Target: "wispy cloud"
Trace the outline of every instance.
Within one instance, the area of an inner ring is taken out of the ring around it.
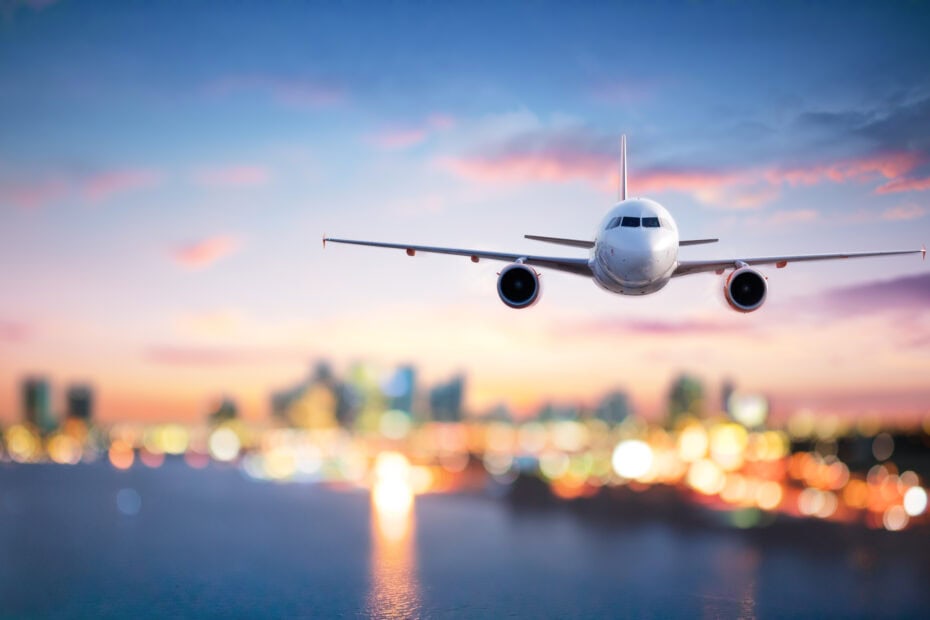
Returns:
[[[596,319],[574,325],[570,330],[573,335],[605,336],[616,335],[673,336],[697,336],[742,333],[751,329],[750,325],[744,322],[722,320],[718,319],[712,320],[696,318],[687,318],[670,320],[650,319]]]
[[[261,364],[281,361],[286,362],[298,362],[306,360],[308,356],[307,351],[264,348],[207,347],[187,346],[168,346],[158,345],[147,348],[144,352],[144,356],[147,360],[160,364],[182,366],[223,366],[249,364]]]
[[[420,123],[387,127],[368,136],[368,141],[379,148],[387,150],[401,150],[415,146],[424,142],[437,132],[450,129],[456,125],[456,119],[450,115],[442,114],[433,114]]]
[[[50,172],[43,174],[5,171],[0,183],[0,205],[10,205],[18,208],[33,209],[68,201],[80,201],[86,203],[101,203],[123,194],[153,187],[161,181],[161,173],[147,168],[119,168],[85,173]]]
[[[171,253],[174,260],[183,267],[191,269],[203,269],[232,254],[241,247],[241,243],[233,237],[222,235],[208,238],[175,247]]]
[[[927,208],[911,203],[890,207],[881,213],[881,218],[890,221],[902,221],[918,219],[924,217],[927,213]]]
[[[146,169],[123,169],[103,172],[86,177],[80,182],[82,194],[91,202],[100,202],[118,194],[153,186],[159,179],[159,175],[154,171]]]
[[[260,165],[241,165],[234,165],[202,168],[194,171],[193,177],[197,183],[205,186],[223,188],[244,188],[261,186],[267,184],[271,177],[271,173],[267,167]]]
[[[321,108],[333,106],[343,102],[347,97],[344,88],[334,82],[310,77],[266,75],[242,75],[228,77],[210,83],[207,88],[208,92],[220,95],[227,95],[245,93],[268,97],[278,104],[302,108]]]
[[[845,316],[888,311],[917,312],[930,312],[930,273],[892,279],[855,285],[826,291],[823,295],[818,295],[818,302],[834,316]]]

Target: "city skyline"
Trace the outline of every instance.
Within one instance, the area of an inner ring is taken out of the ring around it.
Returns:
[[[384,366],[414,363],[426,385],[466,372],[469,410],[483,411],[502,401],[529,412],[548,400],[570,403],[624,389],[639,413],[660,410],[674,376],[690,371],[712,386],[728,378],[750,391],[769,395],[780,414],[803,408],[926,416],[930,399],[930,275],[924,262],[908,257],[767,269],[770,299],[760,311],[744,317],[725,308],[721,278],[710,275],[678,280],[651,299],[617,299],[580,280],[542,269],[543,299],[530,311],[510,311],[495,296],[496,265],[457,259],[319,247],[323,233],[391,241],[544,252],[523,234],[587,237],[614,199],[619,134],[630,136],[630,191],[654,197],[674,214],[685,237],[721,237],[718,246],[683,248],[682,257],[918,248],[930,239],[930,106],[928,12],[924,6],[898,5],[849,9],[843,5],[564,6],[548,3],[477,8],[367,5],[368,11],[295,4],[271,8],[246,2],[219,14],[204,7],[105,7],[64,1],[4,4],[0,25],[0,262],[0,418],[19,418],[19,380],[37,372],[57,385],[92,384],[99,419],[199,420],[218,396],[232,396],[247,419],[263,419],[271,392],[303,377],[311,360],[326,357],[341,369],[360,359]]]

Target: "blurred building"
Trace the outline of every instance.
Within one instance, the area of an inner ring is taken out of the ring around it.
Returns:
[[[236,402],[232,398],[224,397],[219,402],[215,408],[209,413],[209,420],[210,424],[217,425],[233,420],[238,419],[239,414]]]
[[[89,424],[93,416],[93,391],[91,387],[87,385],[76,384],[69,387],[66,393],[66,415],[68,419],[79,420]]]
[[[629,403],[629,399],[626,393],[621,391],[612,391],[603,398],[596,408],[594,413],[596,418],[604,421],[611,425],[615,425],[624,421],[631,413],[631,408]]]
[[[669,392],[668,413],[668,425],[673,425],[681,418],[685,416],[701,417],[704,413],[705,400],[703,384],[696,378],[683,373],[673,382]]]
[[[48,432],[56,429],[57,421],[51,412],[51,398],[49,381],[40,377],[30,377],[23,380],[21,387],[22,393],[22,405],[24,421],[34,426],[42,432]]]
[[[392,375],[384,387],[384,393],[389,399],[389,408],[392,409],[402,411],[412,416],[414,408],[414,402],[416,386],[416,371],[414,367],[409,365],[405,365],[398,368]]]
[[[432,420],[443,422],[460,422],[463,418],[464,375],[457,375],[447,382],[436,385],[430,390],[429,399]]]
[[[721,406],[720,411],[724,412],[732,419],[733,415],[731,399],[735,391],[735,385],[733,381],[729,379],[725,379],[722,384],[721,389]]]
[[[293,387],[272,394],[271,399],[272,416],[288,426],[311,429],[333,428],[340,422],[338,415],[339,411],[340,387],[336,381],[328,364],[319,362],[314,372],[308,379]]]

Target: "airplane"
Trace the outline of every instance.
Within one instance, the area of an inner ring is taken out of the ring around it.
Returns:
[[[724,282],[724,296],[730,307],[739,312],[746,313],[758,310],[767,299],[766,277],[751,267],[770,264],[780,269],[791,263],[920,253],[925,260],[927,247],[916,250],[760,257],[754,258],[743,257],[715,260],[679,260],[679,248],[701,244],[716,243],[718,239],[680,239],[676,222],[667,210],[657,202],[647,198],[629,197],[627,180],[626,135],[621,136],[619,200],[601,221],[592,241],[535,235],[524,235],[526,239],[589,250],[588,258],[556,257],[522,253],[510,253],[323,237],[323,244],[338,243],[404,250],[409,257],[419,252],[465,256],[475,263],[482,259],[510,262],[498,273],[497,292],[502,302],[511,308],[522,309],[532,306],[539,300],[541,291],[539,275],[534,267],[557,270],[591,278],[600,287],[610,292],[625,295],[646,295],[662,289],[672,278],[703,272],[714,272],[720,276],[731,269]]]

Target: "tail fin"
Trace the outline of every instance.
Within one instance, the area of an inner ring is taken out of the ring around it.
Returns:
[[[620,156],[620,177],[619,200],[623,201],[627,199],[627,169],[626,146],[626,136],[624,133],[621,137],[620,147],[621,151]]]

